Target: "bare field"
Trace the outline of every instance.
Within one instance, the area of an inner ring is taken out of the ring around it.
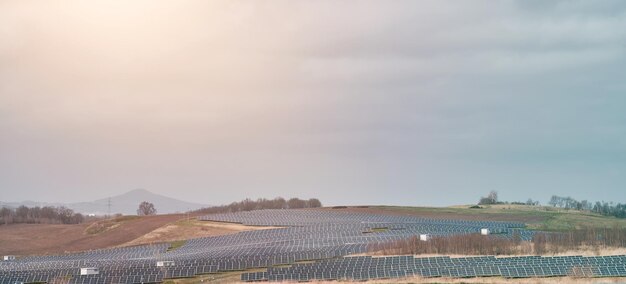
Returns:
[[[231,234],[243,231],[269,229],[276,227],[247,226],[239,224],[218,222],[198,221],[193,215],[189,216],[182,214],[170,214],[168,215],[142,216],[125,216],[82,224],[72,225],[46,224],[16,224],[0,226],[0,255],[39,255],[56,254],[106,248],[177,241],[195,238]]]
[[[39,255],[56,254],[114,247],[174,241],[200,237],[230,234],[246,230],[266,229],[271,227],[257,227],[238,224],[196,221],[194,216],[189,216],[194,219],[187,220],[187,214],[170,214],[168,215],[142,216],[126,216],[77,225],[39,224],[24,224],[0,225],[0,255]]]
[[[118,219],[103,220],[90,223],[71,225],[43,224],[24,224],[4,225],[0,226],[0,254],[31,255],[38,255],[55,254],[113,247],[131,241],[167,224],[184,218],[184,214],[170,214],[129,218],[125,216]],[[100,223],[106,223],[102,230],[93,230]]]

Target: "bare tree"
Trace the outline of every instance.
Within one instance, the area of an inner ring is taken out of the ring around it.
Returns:
[[[498,192],[496,191],[492,191],[485,197],[480,198],[479,203],[477,204],[481,205],[496,204],[498,203]]]
[[[487,198],[491,200],[492,204],[496,204],[498,201],[498,192],[496,191],[492,191],[488,194]]]
[[[0,217],[2,217],[2,221],[4,222],[5,226],[13,221],[12,219],[13,211],[8,208],[4,207],[0,209]]]
[[[312,198],[308,200],[308,204],[310,208],[315,208],[322,207],[322,204],[319,199],[313,198]]]
[[[547,203],[550,205],[554,207],[555,207],[559,204],[559,200],[560,198],[558,196],[554,195],[552,197],[551,195],[550,201]]]
[[[287,203],[288,207],[292,209],[297,208],[306,208],[307,202],[304,200],[303,200],[296,198],[292,198],[287,201]]]
[[[0,209],[0,223],[4,223],[5,225],[17,223],[38,223],[71,224],[76,224],[84,222],[84,217],[81,213],[76,213],[72,210],[64,207],[34,207],[30,208],[23,205],[15,209],[8,208],[4,207]]]
[[[137,209],[137,214],[141,216],[151,215],[155,215],[157,212],[157,211],[152,203],[145,201],[143,201],[139,206],[138,211]]]

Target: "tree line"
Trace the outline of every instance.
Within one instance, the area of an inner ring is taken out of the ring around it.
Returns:
[[[588,211],[600,214],[606,216],[613,216],[619,218],[626,218],[626,204],[607,202],[598,202],[593,203],[586,200],[579,201],[570,197],[564,197],[553,195],[548,203],[550,205],[554,207],[565,208],[563,209],[583,210]]]
[[[579,201],[574,199],[570,197],[564,197],[553,195],[547,203],[552,206],[566,209],[583,210],[591,211],[593,208],[593,204],[586,200]]]
[[[85,216],[65,207],[53,207],[49,206],[39,207],[28,207],[23,205],[16,208],[10,208],[4,207],[0,209],[0,224],[8,225],[9,224],[25,223],[60,224],[78,224],[85,221]]]
[[[316,198],[305,200],[297,198],[292,198],[287,200],[281,197],[277,197],[273,199],[268,199],[262,198],[255,200],[247,198],[241,201],[232,203],[227,205],[215,206],[203,208],[193,212],[202,214],[225,213],[269,209],[288,209],[311,208],[317,208],[322,207],[322,203]]]
[[[498,192],[496,191],[490,191],[488,195],[484,196],[479,199],[478,205],[495,205],[502,204],[507,205],[505,204],[520,205],[527,205],[536,206],[540,205],[540,202],[529,198],[526,202],[516,202],[500,201],[498,198]]]
[[[620,203],[614,204],[606,202],[596,202],[592,208],[592,212],[607,216],[613,216],[619,218],[626,218],[626,204],[622,204]]]
[[[609,202],[591,202],[587,200],[579,201],[571,197],[566,197],[553,195],[548,202],[548,205],[569,210],[587,211],[597,213],[606,216],[613,216],[619,218],[626,218],[626,204]],[[478,205],[512,204],[538,206],[540,203],[531,199],[525,202],[507,202],[499,201],[497,191],[492,191],[486,196],[484,196],[479,199]]]

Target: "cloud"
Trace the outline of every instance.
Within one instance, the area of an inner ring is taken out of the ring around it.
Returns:
[[[622,75],[626,61],[626,6],[619,1],[391,1],[275,1],[261,2],[233,1],[198,2],[190,1],[111,1],[48,3],[6,0],[0,6],[0,187],[3,199],[64,198],[75,201],[97,198],[139,187],[166,194],[174,190],[192,200],[206,199],[207,191],[217,198],[204,203],[219,203],[250,196],[318,196],[329,203],[449,204],[470,202],[491,189],[500,190],[503,197],[522,200],[547,198],[549,194],[576,194],[592,200],[587,188],[603,187],[602,198],[615,198],[626,181],[614,173],[623,170],[625,125]]]

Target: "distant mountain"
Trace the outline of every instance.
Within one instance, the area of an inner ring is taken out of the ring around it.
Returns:
[[[68,203],[69,204],[57,203],[45,203],[29,201],[21,202],[2,203],[3,206],[13,207],[17,207],[21,205],[25,205],[29,207],[38,206],[64,206],[78,212],[85,214],[90,214],[103,215],[109,213],[109,200],[110,202],[110,214],[120,213],[126,215],[134,215],[140,203],[144,201],[153,203],[156,209],[158,214],[180,213],[209,206],[201,204],[188,202],[153,193],[144,189],[136,189],[123,194],[88,202]]]

